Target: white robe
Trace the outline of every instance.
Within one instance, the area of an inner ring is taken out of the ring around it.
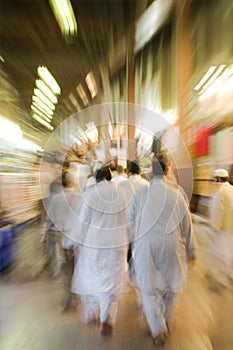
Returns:
[[[210,243],[208,248],[209,258],[207,264],[207,273],[216,281],[225,286],[229,285],[228,276],[233,280],[233,257],[232,253],[233,249],[233,186],[228,182],[224,183],[218,183],[217,190],[212,197],[210,205],[210,220],[211,228]]]
[[[134,189],[135,193],[136,192],[142,188],[148,188],[150,184],[149,181],[146,180],[139,175],[137,174],[133,174],[129,176],[128,179],[132,185]]]
[[[52,196],[47,209],[47,214],[49,217],[51,221],[57,229],[58,231],[65,232],[68,230],[69,222],[67,221],[67,217],[70,211],[73,202],[75,198],[80,196],[80,193],[74,190],[74,188],[63,188],[65,189],[61,192]]]
[[[151,181],[149,189],[143,189],[136,193],[129,214],[129,221],[135,224],[135,238],[133,246],[133,265],[135,272],[137,283],[141,291],[153,294],[157,289],[177,293],[181,291],[184,285],[186,279],[187,265],[187,256],[191,257],[195,257],[195,242],[192,231],[191,217],[186,203],[181,193],[175,188],[166,184],[162,179],[155,178]]]
[[[75,267],[72,283],[72,291],[77,294],[84,295],[91,295],[100,298],[107,295],[118,295],[124,286],[126,269],[126,259],[128,243],[127,227],[125,209],[126,211],[125,201],[124,197],[120,190],[116,191],[116,186],[105,180],[94,186],[84,193],[77,215],[77,219],[73,226],[72,233],[73,240],[79,241],[79,252]]]

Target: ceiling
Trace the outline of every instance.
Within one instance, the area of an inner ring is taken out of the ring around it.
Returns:
[[[120,0],[71,0],[77,21],[78,29],[77,37],[67,40],[62,35],[49,4],[49,0],[0,0],[0,54],[3,59],[0,68],[6,73],[9,80],[18,92],[18,102],[21,108],[26,112],[24,116],[35,128],[43,129],[44,128],[31,118],[31,103],[38,66],[46,66],[55,78],[61,88],[61,95],[55,111],[53,125],[77,111],[67,96],[72,92],[82,108],[82,102],[77,93],[76,88],[79,83],[85,83],[84,78],[89,71],[98,72],[100,61],[108,62],[108,56],[113,56],[117,46],[124,35],[126,30],[129,26],[130,18],[134,15],[136,7],[139,13],[149,5],[152,1]]]

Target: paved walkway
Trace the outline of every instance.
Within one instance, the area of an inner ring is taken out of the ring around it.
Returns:
[[[76,310],[64,314],[61,310],[61,303],[63,286],[60,280],[52,281],[44,273],[39,279],[29,282],[16,282],[2,278],[0,285],[0,317],[1,325],[0,350],[99,350],[110,349],[114,350],[149,349],[159,348],[153,344],[147,324],[141,315],[137,306],[134,291],[129,287],[128,291],[120,298],[117,322],[114,329],[113,336],[108,338],[100,335],[99,324],[84,325],[81,321],[81,313],[79,300]],[[201,223],[195,223],[195,228],[199,242],[199,261],[189,272],[187,285],[177,305],[176,316],[170,327],[170,332],[163,350],[233,350],[233,296],[232,289],[224,289],[219,293],[215,293],[209,290],[204,274],[203,265],[205,256],[205,248],[208,232],[205,226]]]

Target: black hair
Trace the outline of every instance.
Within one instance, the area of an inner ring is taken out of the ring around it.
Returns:
[[[153,175],[156,176],[161,177],[166,174],[168,166],[168,159],[165,155],[161,154],[160,154],[155,158],[154,159],[152,163]]]
[[[96,177],[96,181],[99,182],[105,179],[108,181],[110,181],[112,178],[111,170],[110,170],[109,166],[104,166],[97,170],[95,177]]]
[[[129,172],[132,174],[140,174],[141,170],[139,165],[134,161],[132,161],[129,166]]]

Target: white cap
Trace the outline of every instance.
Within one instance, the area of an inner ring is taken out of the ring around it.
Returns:
[[[228,171],[224,169],[216,169],[214,173],[216,177],[224,177],[224,178],[229,176]]]

